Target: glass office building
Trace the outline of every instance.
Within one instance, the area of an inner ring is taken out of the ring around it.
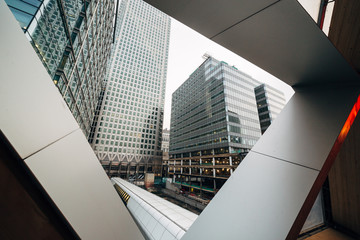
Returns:
[[[285,105],[286,103],[284,96],[282,92],[268,85],[262,84],[254,89],[256,97],[258,112],[261,129],[262,135],[273,121],[274,121]]]
[[[103,81],[105,77],[107,61],[110,55],[110,51],[113,38],[114,1],[106,0],[91,1],[75,0],[68,1],[62,0],[5,0],[37,54],[64,98],[78,123],[86,136],[87,138],[90,133],[91,127],[100,93],[103,88]]]
[[[262,83],[224,62],[208,57],[206,61],[193,72],[190,76],[172,95],[172,106],[170,136],[170,148],[169,175],[173,177],[174,181],[187,190],[198,192],[203,195],[213,196],[231,174],[261,135],[259,120],[254,92],[254,88]]]
[[[163,120],[163,114],[170,31],[170,18],[163,13],[144,2],[139,0],[122,0],[119,7],[116,28],[115,42],[107,74],[107,85],[102,102],[92,144],[93,149],[107,172],[110,176],[119,176],[123,178],[140,178],[147,172],[161,173],[161,140]]]

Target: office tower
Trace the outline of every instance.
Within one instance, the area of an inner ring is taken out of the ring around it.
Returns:
[[[20,25],[26,36],[31,43],[53,81],[59,90],[86,137],[90,136],[89,135],[96,108],[106,71],[106,65],[110,54],[113,32],[114,1],[107,0],[91,1],[69,1],[59,0],[39,1],[35,0],[31,1],[27,1],[5,0]]]
[[[182,188],[207,196],[211,198],[223,184],[261,135],[254,90],[260,83],[248,75],[222,61],[207,56],[207,60],[196,69],[190,76],[172,95],[172,106],[170,136],[170,146],[169,175],[173,177],[175,183],[180,184]]]
[[[116,26],[115,44],[114,44],[107,74],[107,85],[92,143],[93,148],[108,174],[112,176],[119,176],[123,178],[135,178],[142,177],[147,172],[152,172],[156,174],[161,172],[161,141],[163,118],[163,114],[170,31],[170,18],[166,15],[142,1],[138,0],[133,1],[125,0],[120,4]]]
[[[268,85],[262,84],[254,89],[255,93],[258,111],[261,129],[262,135],[270,125],[276,118],[286,104],[284,94],[280,91]]]

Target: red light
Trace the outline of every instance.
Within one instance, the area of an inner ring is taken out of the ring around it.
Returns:
[[[338,140],[341,145],[343,141],[344,141],[350,129],[350,128],[354,121],[359,111],[360,107],[360,96],[359,96],[356,103],[354,105],[343,127],[337,139],[337,142]]]
[[[342,145],[345,140],[348,133],[359,111],[360,107],[360,95],[359,95],[356,102],[353,107],[350,113],[333,146],[330,151],[328,156],[324,163],[324,164],[320,172],[301,209],[288,234],[286,239],[296,239],[300,232],[302,227],[319,192],[334,162],[336,157],[340,150]]]

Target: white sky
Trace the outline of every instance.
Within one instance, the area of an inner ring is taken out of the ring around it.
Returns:
[[[234,65],[240,70],[250,75],[254,78],[276,88],[284,93],[287,101],[290,99],[294,92],[291,87],[258,67],[232,52],[205,37],[174,19],[172,17],[171,22],[171,31],[169,51],[169,57],[165,100],[164,123],[163,127],[170,129],[171,105],[171,98],[172,94],[189,76],[204,60],[202,57],[204,53],[208,53],[215,58],[221,61],[225,61],[230,65]],[[300,3],[312,17],[316,21],[318,16],[320,0],[298,0]],[[333,3],[328,5],[323,29],[326,34],[328,33],[333,7]]]
[[[171,31],[169,51],[167,82],[165,100],[164,123],[164,128],[170,128],[171,102],[171,98],[172,94],[189,76],[204,60],[202,57],[204,53],[208,53],[215,58],[221,61],[225,61],[230,65],[235,65],[240,70],[248,74],[259,81],[270,85],[284,92],[287,101],[292,96],[293,92],[291,87],[258,67],[232,52],[205,37],[174,19],[171,19]]]

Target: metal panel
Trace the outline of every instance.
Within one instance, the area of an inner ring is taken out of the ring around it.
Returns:
[[[269,128],[211,202],[185,235],[185,239],[195,239],[205,232],[210,232],[205,239],[219,239],[222,233],[229,239],[284,239],[290,235],[292,240],[298,234],[301,228],[331,165],[341,140],[334,147],[347,118],[351,112],[360,91],[358,88],[316,89],[296,92],[292,99],[275,121]],[[304,168],[314,174],[308,176]],[[282,164],[292,167],[283,168]],[[221,218],[221,223],[216,221]]]
[[[271,239],[292,239],[296,237],[300,230],[335,157],[343,139],[337,136],[343,136],[342,129],[356,102],[360,91],[358,88],[316,89],[296,92],[290,102],[240,165],[208,206],[185,235],[185,239],[193,239],[198,237],[206,231],[211,231],[206,239],[217,239],[221,234],[225,234],[229,239]],[[307,172],[299,171],[299,169],[306,169],[315,174],[306,176]],[[283,168],[282,164],[288,165],[293,167]],[[220,224],[216,219],[222,219]],[[255,232],[257,228],[263,230]],[[218,229],[213,231],[208,229]],[[217,230],[221,227],[221,231]]]
[[[115,239],[121,236],[127,239],[143,239],[142,235],[114,189],[83,134],[45,69],[4,2],[0,0],[0,29],[1,35],[0,50],[1,54],[0,63],[0,105],[1,113],[0,120],[1,130],[14,148],[29,167],[47,193],[79,236],[83,239]]]
[[[274,240],[285,239],[288,232],[298,213],[318,174],[318,171],[310,169],[262,155],[256,153],[250,152],[245,159],[210,203],[190,228],[183,238],[183,240],[192,239],[264,239]]]
[[[268,5],[269,1],[241,1],[238,6],[231,1],[224,1],[220,3],[214,1],[198,4],[202,1],[150,0],[146,1],[183,23],[196,30],[207,37],[260,67],[271,74],[292,86],[309,84],[342,83],[355,81],[359,84],[358,76],[334,47],[308,14],[296,0],[284,0]],[[226,20],[232,15],[236,15],[234,9],[245,12],[248,17],[234,24]],[[214,15],[207,12],[214,8],[218,9],[220,15]],[[269,6],[265,8],[254,10],[253,6],[254,2],[259,6]],[[208,24],[214,21],[218,22],[215,24]]]
[[[252,62],[295,88],[297,93],[238,168],[185,235],[184,239],[259,239],[296,239],[326,176],[359,108],[358,98],[360,82],[359,77],[329,41],[324,34],[296,0],[282,0],[254,13],[247,18],[233,25],[229,24],[211,38],[216,42]],[[196,19],[197,15],[189,16],[190,12],[206,12],[205,8],[213,8],[207,5],[197,6],[197,1],[178,1],[187,7],[175,6],[178,11],[173,9],[169,0],[147,0],[152,4],[189,26],[208,37],[209,27],[199,27],[202,22],[210,21],[212,15],[201,15],[201,19]],[[223,15],[232,14],[233,3],[224,2],[220,4],[212,3],[220,8]],[[252,5],[251,1],[244,1],[242,9]],[[217,21],[223,21],[220,16]],[[356,102],[356,107],[352,108]]]
[[[1,108],[0,121],[1,129],[10,142],[21,157],[25,158],[39,150],[45,147],[49,144],[79,128],[68,108],[41,62],[20,28],[17,22],[4,1],[0,0],[0,29],[1,37],[0,50],[1,54],[0,63],[1,68],[0,73],[0,110]]]
[[[307,91],[299,91],[295,93],[278,117],[267,130],[252,149],[252,151],[267,155],[314,169],[321,170],[321,169],[343,126],[360,92],[357,88],[346,88],[344,89],[315,89]]]
[[[199,0],[195,1],[189,0],[184,0],[180,1],[176,0],[144,0],[147,2],[188,26],[205,36],[211,38],[230,26],[242,21],[257,12],[277,2],[279,0],[264,0],[260,1],[238,0],[228,0],[220,2],[216,0]]]
[[[117,194],[80,129],[74,132],[26,159],[26,163],[60,210],[82,239],[115,239],[121,236],[125,239],[143,239],[143,237],[126,208]]]
[[[250,61],[292,86],[296,85],[332,83],[341,83],[350,82],[358,78],[355,72],[330,42],[324,34],[297,1],[287,0],[283,0],[224,32],[215,38],[212,39]]]

